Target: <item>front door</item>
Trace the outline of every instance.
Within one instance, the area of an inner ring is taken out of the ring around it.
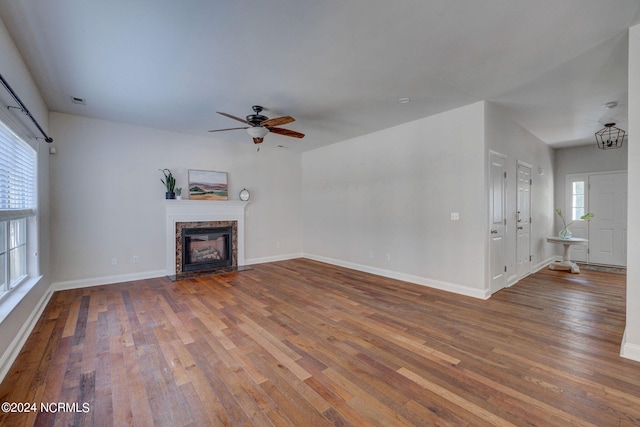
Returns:
[[[489,204],[490,210],[489,214],[490,220],[489,228],[490,250],[490,292],[494,293],[506,286],[505,232],[506,218],[505,219],[506,205],[506,157],[500,153],[489,152]]]
[[[588,258],[590,263],[620,266],[627,266],[626,248],[627,226],[627,172],[599,174],[589,175],[589,211],[595,215],[589,222],[589,251]]]
[[[517,206],[516,229],[516,235],[517,243],[516,247],[517,265],[517,275],[518,279],[522,278],[530,273],[531,259],[530,241],[531,229],[531,167],[518,161],[517,174]]]

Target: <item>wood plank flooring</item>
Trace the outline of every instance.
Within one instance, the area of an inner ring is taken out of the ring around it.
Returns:
[[[55,293],[12,369],[0,386],[0,402],[35,403],[35,413],[0,413],[0,426],[68,426],[288,426],[519,425],[640,426],[640,364],[618,357],[625,321],[625,275],[583,270],[579,275],[545,269],[483,301],[302,259],[253,266],[249,271],[174,282],[161,278]],[[53,401],[67,404],[48,412],[40,407]]]

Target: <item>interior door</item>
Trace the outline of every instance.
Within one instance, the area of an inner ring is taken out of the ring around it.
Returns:
[[[531,270],[531,248],[530,244],[531,240],[531,167],[522,163],[518,162],[517,171],[517,201],[516,236],[517,277],[519,279],[529,274]]]
[[[589,175],[589,211],[595,215],[589,222],[589,251],[588,258],[590,263],[620,266],[626,266],[627,262],[626,246],[627,234],[627,172],[599,174]]]
[[[506,208],[506,157],[498,153],[490,152],[489,159],[489,206],[490,210],[489,214],[490,220],[489,228],[490,250],[490,291],[493,293],[505,287],[506,283],[505,233],[506,227],[506,220],[505,216]]]

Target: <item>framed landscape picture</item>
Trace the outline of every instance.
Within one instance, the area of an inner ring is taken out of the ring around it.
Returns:
[[[228,200],[228,195],[227,172],[221,172],[197,170],[188,170],[189,190],[189,199],[194,200]]]

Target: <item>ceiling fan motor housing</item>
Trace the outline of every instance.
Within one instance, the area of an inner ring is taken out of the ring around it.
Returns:
[[[248,115],[246,116],[246,120],[252,124],[254,126],[258,126],[264,121],[268,120],[268,117],[265,116],[260,114],[263,109],[263,107],[256,105],[252,106],[252,108],[256,114]]]
[[[259,126],[262,122],[268,120],[268,117],[258,114],[252,114],[254,115],[250,115],[246,116],[246,120],[250,123],[255,126]]]

